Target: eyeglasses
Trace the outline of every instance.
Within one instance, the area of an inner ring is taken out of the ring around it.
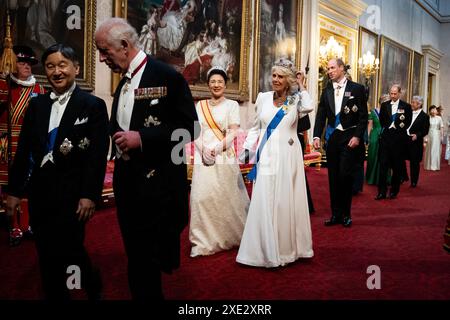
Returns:
[[[218,85],[223,85],[225,82],[222,80],[211,80],[210,79],[209,84],[213,85],[220,84]]]

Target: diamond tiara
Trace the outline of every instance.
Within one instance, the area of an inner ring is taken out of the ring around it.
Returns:
[[[274,66],[281,67],[288,69],[290,71],[295,75],[297,71],[293,62],[289,60],[284,58],[279,58],[274,64]]]

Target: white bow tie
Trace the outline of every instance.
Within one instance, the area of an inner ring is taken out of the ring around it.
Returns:
[[[337,83],[334,82],[333,85],[333,87],[336,91],[336,89],[341,89],[343,86],[341,84]]]
[[[70,90],[62,94],[60,94],[53,92],[50,93],[50,99],[54,101],[57,100],[58,100],[59,103],[63,104],[70,96],[72,92]]]

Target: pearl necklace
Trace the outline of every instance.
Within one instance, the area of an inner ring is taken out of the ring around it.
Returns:
[[[226,99],[222,99],[222,98],[218,100],[213,101],[215,100],[210,99],[209,102],[212,106],[216,106],[225,100]]]

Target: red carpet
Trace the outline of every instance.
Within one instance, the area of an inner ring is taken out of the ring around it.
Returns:
[[[354,198],[353,212],[354,224],[350,230],[339,226],[328,228],[323,226],[323,220],[329,217],[329,199],[326,167],[317,172],[314,168],[308,168],[308,176],[317,213],[311,216],[315,255],[313,259],[299,261],[283,268],[269,269],[246,267],[235,263],[236,249],[211,256],[192,259],[189,255],[190,248],[187,228],[182,235],[182,266],[172,275],[165,275],[163,280],[166,298],[179,300],[192,299],[279,299],[283,300],[306,299],[431,299],[450,300],[450,255],[443,250],[443,235],[450,206],[450,166],[444,161],[439,172],[422,171],[418,187],[414,190],[403,184],[398,200],[373,201],[377,188],[365,185],[363,193]],[[114,209],[101,210],[88,225],[86,243],[93,260],[102,272],[105,299],[129,299],[126,274],[126,261]],[[28,240],[18,247],[11,248],[7,246],[7,233],[3,228],[0,232],[0,299],[38,299],[42,298],[36,255],[32,241]],[[365,272],[370,265],[378,265],[381,270],[381,290],[369,290],[365,284],[369,275]]]

